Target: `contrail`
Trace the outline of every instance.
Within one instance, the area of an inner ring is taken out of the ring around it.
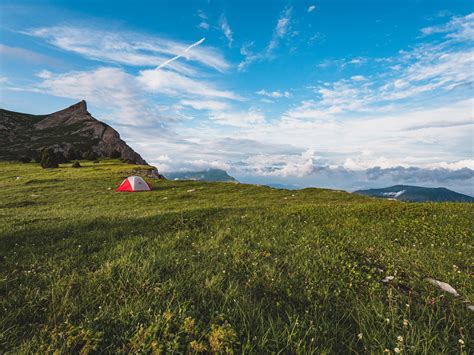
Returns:
[[[205,38],[203,38],[189,46],[180,54],[164,62],[157,67],[156,70],[158,70],[162,68],[170,63],[183,56],[191,49],[199,45],[205,41]]]

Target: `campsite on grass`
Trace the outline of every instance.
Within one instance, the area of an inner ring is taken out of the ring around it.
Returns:
[[[250,0],[86,0],[0,0],[0,354],[135,354],[410,355],[474,355],[474,0]]]
[[[228,182],[175,181],[143,178],[152,188],[150,192],[123,194],[113,190],[137,168],[114,160],[102,160],[98,163],[82,161],[79,169],[63,164],[57,169],[43,169],[36,164],[0,163],[2,196],[0,207],[1,307],[0,342],[2,349],[23,352],[80,349],[84,352],[212,352],[264,352],[285,349],[290,353],[325,352],[342,353],[349,349],[359,352],[382,352],[386,348],[410,349],[412,353],[462,351],[471,343],[473,313],[469,309],[474,293],[470,272],[472,258],[473,204],[404,203],[321,189],[287,190]],[[427,278],[447,283],[458,295],[435,284]]]

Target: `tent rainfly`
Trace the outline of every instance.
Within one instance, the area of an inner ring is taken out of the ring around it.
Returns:
[[[138,176],[131,176],[126,178],[116,190],[118,192],[132,192],[151,191],[151,187],[142,177]]]

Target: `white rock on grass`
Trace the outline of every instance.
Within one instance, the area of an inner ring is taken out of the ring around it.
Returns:
[[[381,280],[381,282],[386,283],[387,283],[393,280],[394,278],[394,276],[387,276]]]
[[[428,278],[427,281],[432,284],[436,286],[437,286],[444,291],[449,293],[457,297],[459,296],[458,292],[452,286],[447,283],[430,278]]]

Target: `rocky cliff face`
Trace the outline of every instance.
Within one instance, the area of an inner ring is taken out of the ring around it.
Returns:
[[[14,160],[24,158],[36,159],[42,149],[51,148],[56,152],[62,154],[65,158],[72,157],[76,159],[84,158],[92,152],[99,157],[119,156],[124,159],[137,164],[147,165],[147,162],[121,139],[119,133],[106,124],[94,118],[87,110],[87,106],[84,100],[63,110],[47,115],[31,115],[4,110],[0,110],[0,160]]]

